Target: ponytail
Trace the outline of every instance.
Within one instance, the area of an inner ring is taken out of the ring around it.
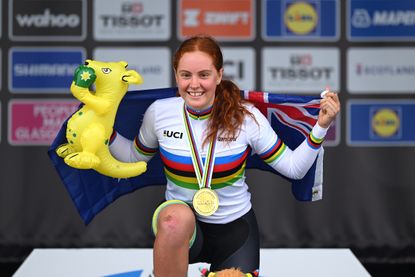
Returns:
[[[238,133],[246,115],[253,117],[252,113],[247,110],[243,103],[247,102],[241,96],[241,92],[237,85],[231,81],[222,79],[221,83],[217,86],[215,94],[215,99],[211,115],[209,121],[208,132],[206,137],[204,143],[216,138],[217,135],[224,136],[228,138],[232,138],[236,137]]]

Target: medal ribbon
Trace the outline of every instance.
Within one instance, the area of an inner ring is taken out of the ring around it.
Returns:
[[[206,155],[205,163],[203,163],[199,150],[198,152],[197,143],[195,137],[186,106],[184,104],[183,109],[183,114],[184,124],[186,129],[187,139],[190,147],[192,160],[199,186],[199,188],[210,188],[214,165],[215,155],[215,150],[216,140],[211,140],[209,144],[208,151]]]

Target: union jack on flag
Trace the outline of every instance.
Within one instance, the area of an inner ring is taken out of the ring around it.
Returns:
[[[320,97],[282,94],[252,91],[243,91],[243,98],[253,103],[267,118],[273,128],[286,145],[292,149],[294,149],[304,141],[317,121],[318,115],[320,108]],[[296,199],[302,201],[314,201],[322,199],[323,167],[323,162],[324,150],[323,146],[316,160],[304,178],[300,180],[295,180],[284,177],[263,162],[256,156],[252,156],[247,163],[247,168],[255,168],[270,171],[275,173],[290,181],[292,185],[292,192]]]
[[[102,175],[93,170],[80,170],[67,166],[61,158],[57,156],[55,149],[67,141],[65,136],[67,121],[65,121],[48,151],[49,156],[80,215],[83,220],[87,224],[102,210],[121,196],[147,186],[154,185],[165,185],[166,181],[163,171],[163,166],[159,155],[154,156],[148,164],[146,173],[136,177],[125,179],[117,179]],[[295,149],[307,136],[316,122],[319,110],[320,97],[302,96],[249,91],[241,91],[244,98],[254,104],[268,119],[276,132],[288,147]],[[162,88],[157,89],[134,91],[128,92],[119,106],[114,128],[125,137],[133,139],[140,127],[130,122],[140,122],[148,106],[157,99],[177,96],[177,88]],[[281,176],[292,183],[292,193],[298,201],[313,201],[322,199],[322,178],[324,149],[321,150],[315,162],[303,179],[299,180],[294,180]],[[255,168],[269,171],[282,176],[265,163],[256,155],[251,155],[247,161],[247,168]]]
[[[273,116],[277,117],[279,122],[301,133],[306,137],[316,123],[320,106],[319,98],[311,97],[266,93],[268,92],[244,91],[244,98],[253,103],[268,119],[271,122]]]

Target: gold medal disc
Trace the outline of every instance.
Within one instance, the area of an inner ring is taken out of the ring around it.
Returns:
[[[202,188],[196,192],[193,198],[193,206],[197,213],[203,216],[209,216],[213,214],[218,209],[219,205],[219,198],[216,192],[213,190],[209,188]]]

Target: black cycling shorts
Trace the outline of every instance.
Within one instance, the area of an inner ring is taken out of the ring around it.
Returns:
[[[253,209],[241,217],[227,224],[213,224],[196,221],[196,236],[193,244],[190,249],[189,258],[189,263],[205,262],[211,264],[210,271],[213,272],[228,268],[238,268],[245,273],[257,271],[259,268],[259,235],[257,221]]]

